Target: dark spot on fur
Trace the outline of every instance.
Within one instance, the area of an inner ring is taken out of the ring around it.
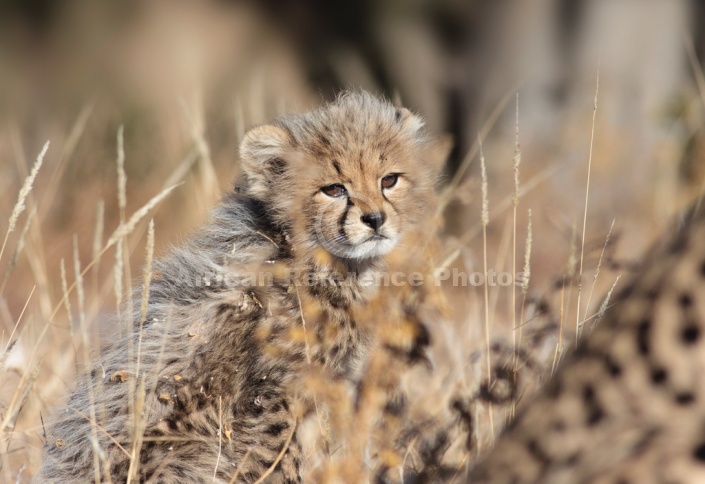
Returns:
[[[634,283],[631,283],[624,288],[620,294],[620,299],[625,299],[631,296],[634,292],[636,287]]]
[[[667,380],[668,376],[666,370],[662,368],[655,368],[651,370],[650,376],[652,383],[657,385],[662,384]]]
[[[331,146],[331,142],[330,141],[323,133],[320,132],[316,135],[318,136],[318,140],[320,144],[326,147],[330,147]]]
[[[205,394],[199,393],[194,396],[195,405],[198,410],[202,410],[207,406],[208,402],[208,399]]]
[[[532,456],[538,461],[545,465],[550,465],[551,461],[550,457],[542,450],[536,440],[533,439],[527,442],[527,449]]]
[[[119,462],[112,465],[110,469],[111,475],[117,476],[118,475],[126,475],[128,471],[129,467],[129,460],[123,460]]]
[[[273,158],[268,161],[269,170],[273,178],[276,177],[281,177],[285,173],[286,169],[286,162],[281,158]]]
[[[270,386],[262,395],[269,401],[277,399],[280,395],[278,388],[280,384],[280,380],[276,375],[271,375],[266,378]]]
[[[396,109],[395,114],[395,120],[397,123],[401,121],[402,117],[402,112],[400,109]]]
[[[693,344],[697,342],[700,336],[700,332],[701,332],[699,327],[695,325],[690,325],[683,329],[681,333],[681,337],[684,343],[689,344]]]
[[[595,404],[589,408],[587,422],[589,426],[593,426],[597,424],[605,418],[605,412],[599,405]]]
[[[683,293],[679,298],[679,302],[681,306],[685,309],[691,307],[693,303],[692,296],[688,293]]]
[[[178,429],[178,425],[175,419],[167,419],[166,421],[167,425],[170,430],[176,430]]]
[[[575,452],[566,459],[565,464],[568,466],[572,467],[576,465],[580,460],[581,456],[580,452]]]
[[[342,176],[342,171],[340,166],[337,160],[333,160],[332,163],[332,164],[338,175]]]
[[[611,356],[607,355],[605,358],[605,362],[608,371],[611,377],[616,378],[622,375],[622,368]]]
[[[285,430],[291,426],[286,422],[279,422],[270,425],[265,431],[266,434],[276,437],[280,435]]]
[[[640,354],[644,355],[648,355],[650,351],[649,338],[649,334],[651,327],[651,321],[648,319],[644,319],[637,327],[637,343]]]
[[[605,417],[605,413],[596,398],[595,391],[592,385],[586,385],[583,390],[583,400],[587,408],[587,423],[589,426],[593,426],[600,422]]]
[[[705,463],[705,443],[700,443],[693,451],[693,458],[703,463]]]
[[[678,393],[676,396],[676,402],[680,405],[686,406],[695,402],[695,396],[693,393],[689,392],[681,392],[683,393]]]
[[[554,378],[556,379],[551,380],[547,383],[545,392],[548,397],[554,400],[558,399],[561,395],[563,388],[563,384],[558,378]]]
[[[260,476],[255,472],[254,471],[250,471],[244,474],[243,475],[243,482],[256,482]]]
[[[266,469],[268,469],[274,465],[274,461],[272,460],[261,460],[260,459],[259,464]]]
[[[560,433],[564,432],[565,431],[567,427],[565,421],[561,419],[554,421],[551,426],[554,431]]]
[[[589,348],[582,341],[575,349],[573,353],[574,357],[578,359],[585,359],[589,354]]]
[[[401,416],[406,408],[406,402],[402,395],[395,395],[388,400],[384,408],[384,412],[390,415],[397,416]]]
[[[672,242],[670,248],[670,252],[674,254],[679,254],[687,249],[687,241],[686,237],[679,236]]]

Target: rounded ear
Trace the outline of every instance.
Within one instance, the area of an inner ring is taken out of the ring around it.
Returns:
[[[407,108],[400,107],[396,109],[395,115],[396,121],[402,125],[402,130],[406,132],[413,137],[420,133],[425,124],[421,117],[413,113]]]
[[[247,132],[240,146],[240,155],[242,170],[245,176],[246,189],[254,196],[264,195],[273,188],[273,184],[286,170],[285,156],[291,145],[291,140],[287,130],[274,125],[263,125],[254,128]]]

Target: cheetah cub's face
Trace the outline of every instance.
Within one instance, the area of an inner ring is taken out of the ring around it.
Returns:
[[[280,224],[291,231],[296,249],[310,250],[322,247],[334,256],[345,259],[363,260],[381,257],[402,243],[407,235],[418,227],[432,203],[436,170],[427,156],[428,139],[422,131],[423,121],[405,108],[396,108],[387,102],[365,93],[348,93],[333,103],[309,113],[281,118],[272,124],[255,128],[246,135],[241,150],[246,188],[250,195],[265,203]]]

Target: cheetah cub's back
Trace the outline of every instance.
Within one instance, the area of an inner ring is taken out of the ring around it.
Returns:
[[[50,426],[39,482],[125,481],[129,478],[157,482],[241,481],[300,482],[305,464],[297,434],[302,420],[317,414],[302,379],[321,374],[345,395],[360,390],[359,380],[368,366],[368,349],[378,344],[380,321],[403,320],[406,330],[396,333],[395,361],[413,361],[427,342],[424,326],[433,313],[420,310],[430,292],[421,286],[387,299],[388,288],[369,283],[400,260],[407,271],[422,265],[432,249],[436,170],[427,153],[428,141],[420,117],[364,92],[353,92],[312,112],[288,116],[248,132],[241,146],[242,174],[236,189],[226,195],[212,213],[212,219],[184,244],[154,264],[146,322],[141,326],[139,313],[125,317],[129,335],[108,344],[87,374],[80,377],[66,407],[57,411]]]

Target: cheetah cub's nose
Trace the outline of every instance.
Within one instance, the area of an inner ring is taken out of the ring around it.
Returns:
[[[376,212],[372,213],[361,215],[361,221],[366,225],[376,231],[383,225],[386,220],[386,214],[383,212]]]

